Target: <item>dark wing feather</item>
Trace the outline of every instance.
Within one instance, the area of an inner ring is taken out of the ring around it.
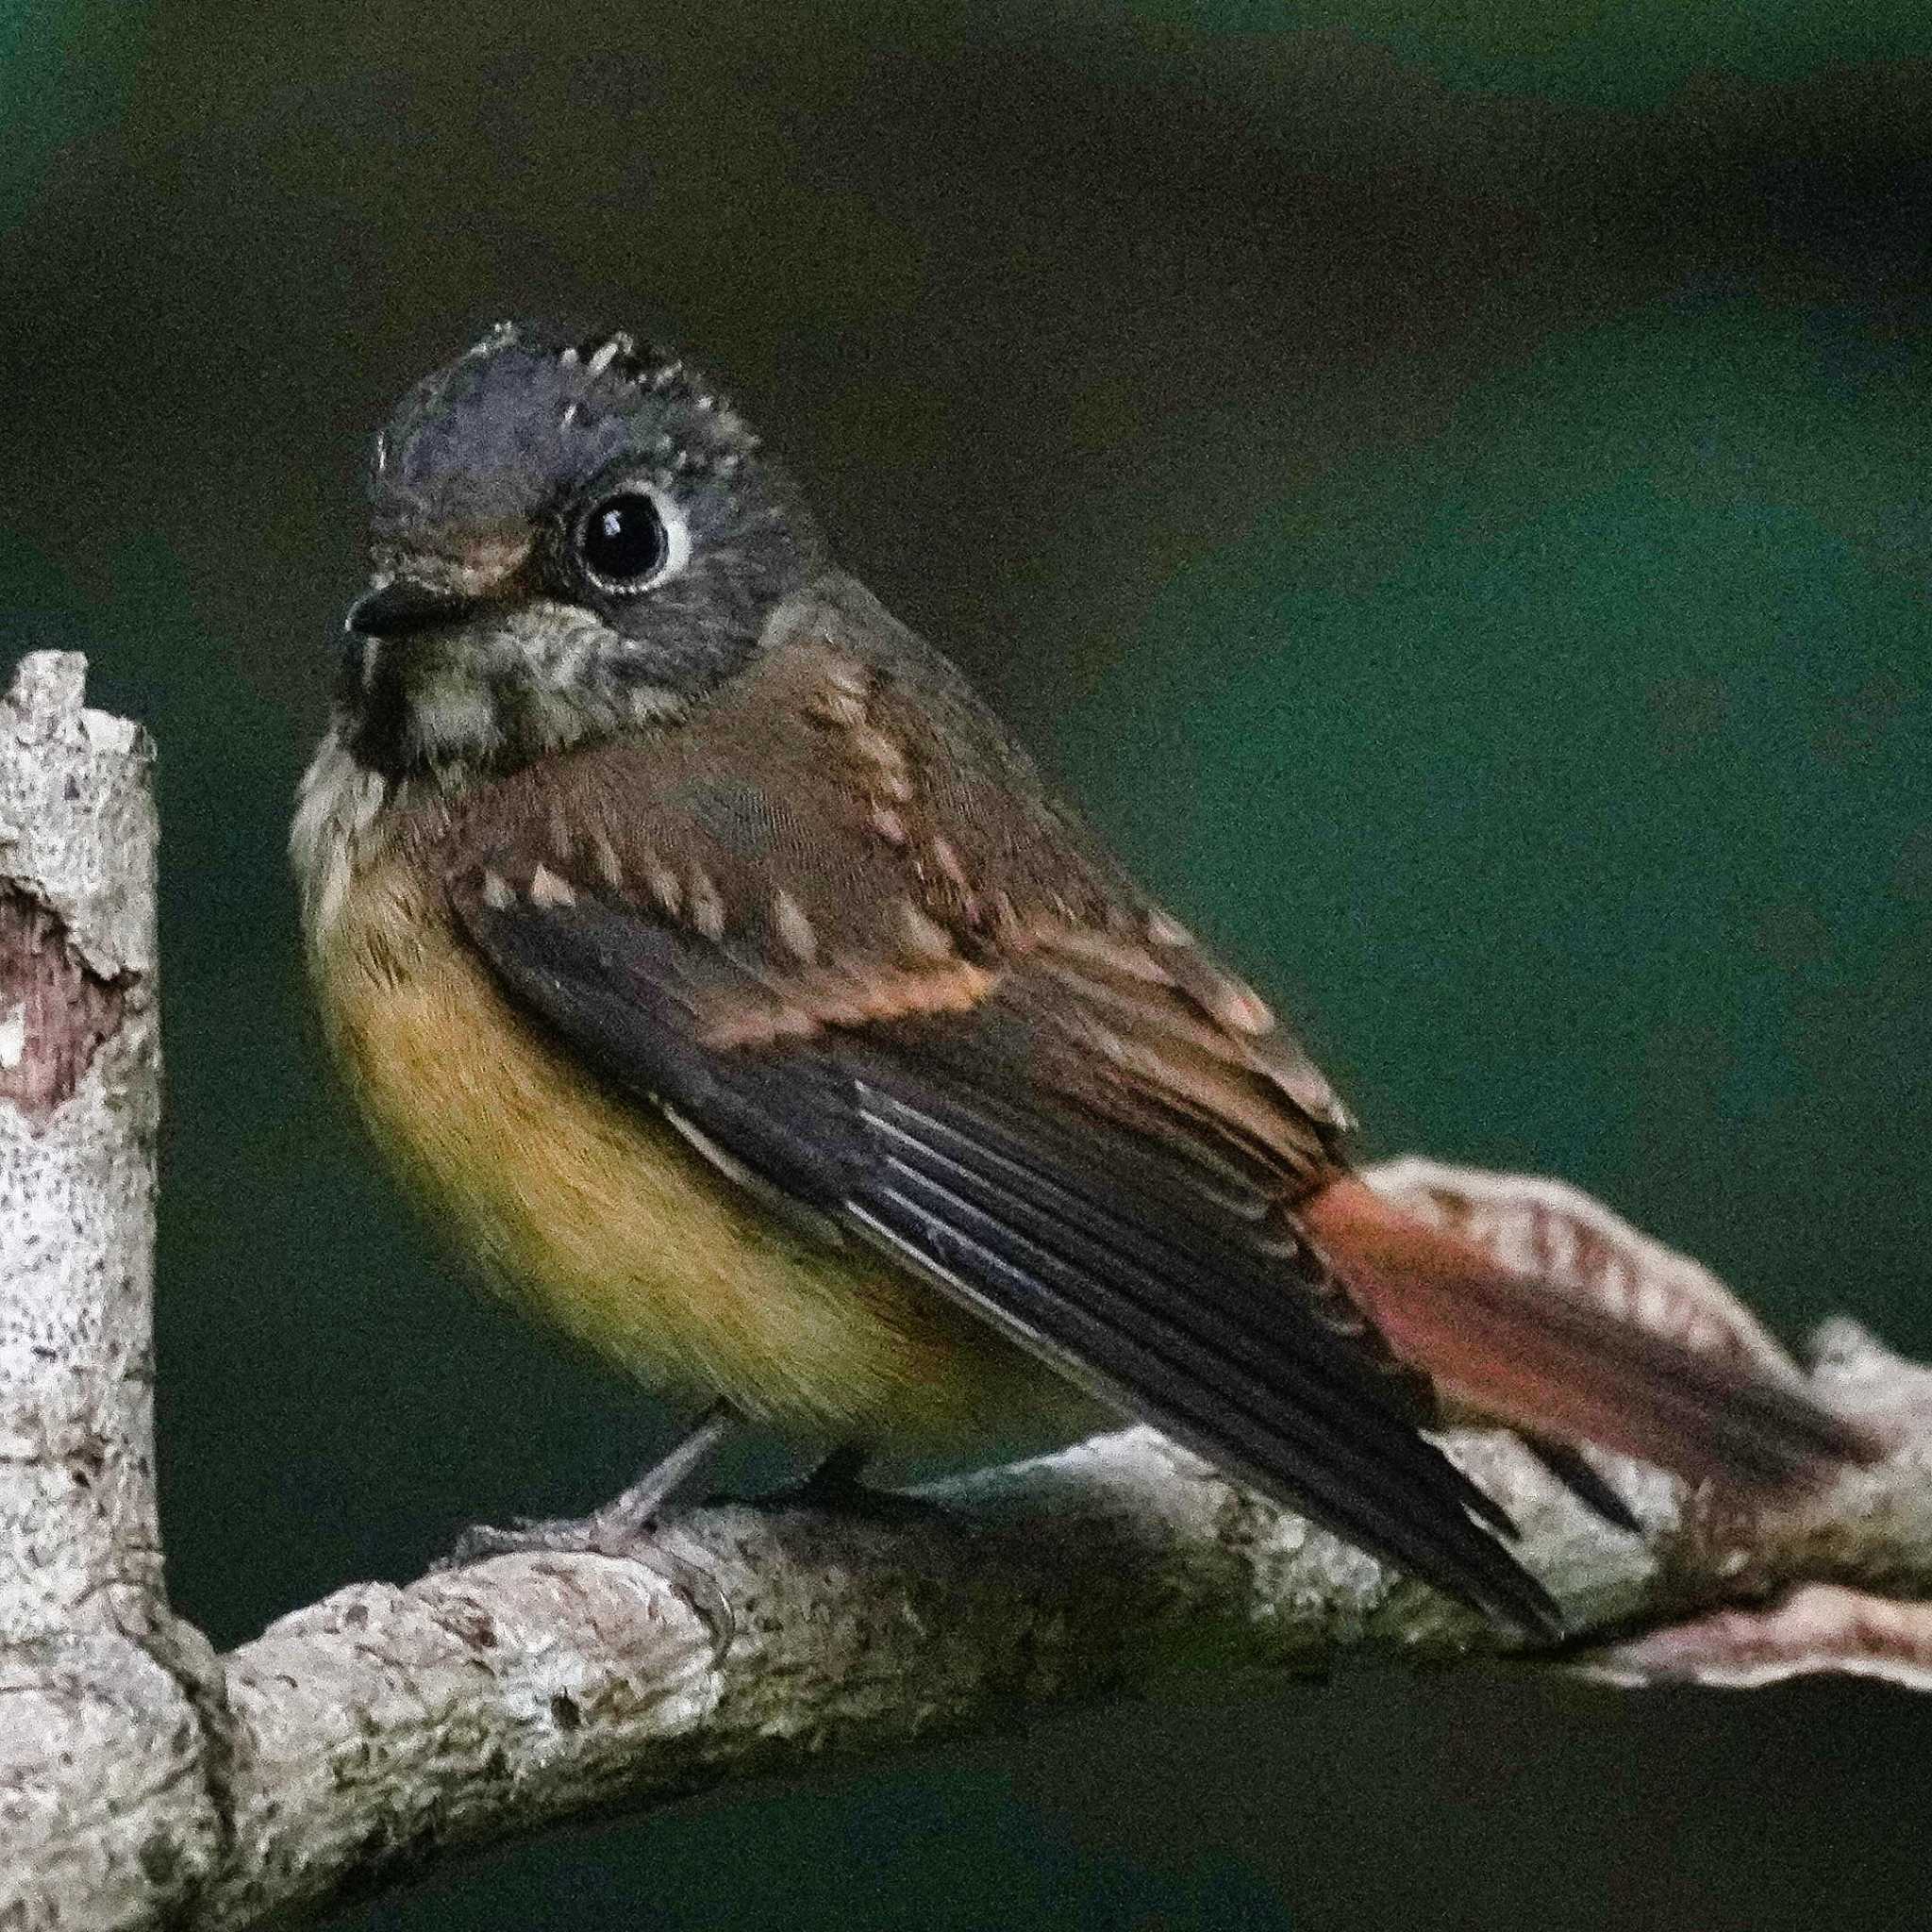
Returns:
[[[1227,1102],[1215,1110],[1210,1066],[1188,1064],[1189,1020],[1170,985],[1145,983],[1139,1032],[1175,1062],[1169,1084],[1091,1052],[1097,1000],[1044,942],[980,975],[975,1003],[948,1012],[911,996],[907,1018],[879,1013],[862,1024],[810,1024],[809,975],[586,891],[541,904],[480,867],[451,880],[461,924],[509,991],[614,1086],[675,1111],[724,1152],[792,1200],[858,1229],[910,1268],[1092,1390],[1339,1531],[1470,1602],[1541,1632],[1560,1628],[1554,1604],[1484,1526],[1507,1529],[1504,1514],[1416,1430],[1409,1397],[1359,1327],[1313,1291],[1285,1221],[1271,1213],[1265,1108],[1281,1105],[1265,1074],[1219,1073]]]
[[[757,661],[677,727],[598,747],[484,786],[424,828],[463,928],[509,991],[614,1087],[665,1108],[725,1158],[810,1213],[835,1217],[1086,1385],[1357,1541],[1467,1599],[1541,1631],[1557,1627],[1551,1601],[1493,1537],[1503,1514],[1417,1431],[1431,1397],[1297,1237],[1293,1203],[1336,1174],[1344,1114],[1316,1068],[1252,992],[1198,949],[1059,806],[950,666],[848,580],[828,579],[775,614]]]

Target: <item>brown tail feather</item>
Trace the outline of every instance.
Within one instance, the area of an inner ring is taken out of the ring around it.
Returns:
[[[1608,1447],[1693,1477],[1771,1491],[1817,1484],[1842,1463],[1877,1460],[1885,1446],[1874,1434],[1821,1407],[1799,1387],[1731,1361],[1703,1355],[1617,1318],[1564,1288],[1517,1274],[1471,1241],[1413,1220],[1355,1178],[1333,1181],[1302,1204],[1301,1218],[1335,1271],[1394,1347],[1454,1394],[1520,1428]]]

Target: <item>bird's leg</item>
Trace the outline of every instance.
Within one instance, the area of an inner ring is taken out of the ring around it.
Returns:
[[[820,1504],[833,1507],[851,1502],[857,1496],[870,1496],[880,1492],[869,1490],[860,1479],[872,1452],[863,1443],[848,1442],[834,1447],[801,1480],[778,1495],[797,1504]]]
[[[835,1447],[802,1479],[751,1500],[748,1507],[770,1511],[817,1509],[890,1524],[942,1517],[949,1514],[942,1505],[918,1495],[871,1487],[860,1478],[874,1452],[862,1442],[845,1442]]]
[[[464,1532],[447,1556],[434,1566],[440,1570],[460,1567],[495,1556],[538,1551],[634,1557],[661,1508],[677,1491],[702,1474],[741,1419],[728,1402],[721,1399],[709,1406],[675,1447],[618,1496],[583,1519],[521,1520],[505,1528],[477,1525]]]
[[[725,1441],[741,1420],[727,1399],[720,1398],[705,1410],[684,1438],[621,1494],[597,1511],[592,1519],[603,1537],[633,1541],[644,1535],[664,1505],[708,1468]]]

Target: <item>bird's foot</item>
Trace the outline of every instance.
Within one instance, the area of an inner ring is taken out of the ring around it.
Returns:
[[[715,1580],[706,1571],[668,1551],[655,1537],[659,1512],[672,1496],[708,1465],[738,1419],[722,1401],[706,1413],[689,1434],[664,1457],[612,1501],[586,1517],[539,1520],[520,1519],[508,1526],[475,1525],[462,1533],[447,1554],[431,1564],[432,1573],[450,1573],[501,1556],[526,1554],[592,1555],[636,1561],[659,1575],[684,1597],[710,1631],[719,1656],[729,1643],[733,1624],[730,1608]]]
[[[580,1519],[517,1520],[508,1526],[475,1525],[462,1532],[447,1553],[430,1564],[432,1574],[457,1572],[497,1557],[535,1554],[603,1557],[635,1563],[668,1584],[702,1622],[712,1640],[714,1663],[722,1658],[729,1646],[737,1624],[727,1597],[709,1570],[670,1550],[654,1533],[658,1525],[653,1512],[637,1513],[628,1491],[611,1505]]]
[[[446,1553],[430,1565],[435,1573],[462,1568],[501,1556],[543,1553],[625,1557],[637,1555],[652,1526],[651,1520],[613,1522],[606,1509],[580,1518],[516,1519],[508,1525],[475,1525],[463,1531]]]
[[[707,1499],[719,1501],[739,1500],[741,1506],[764,1512],[819,1511],[892,1526],[947,1519],[953,1514],[941,1504],[923,1496],[874,1487],[859,1479],[871,1453],[859,1444],[846,1444],[835,1449],[802,1479],[751,1499]]]

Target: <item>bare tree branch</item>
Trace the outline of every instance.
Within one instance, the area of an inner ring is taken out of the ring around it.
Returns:
[[[574,1816],[643,1809],[730,1778],[1011,1722],[1019,1713],[1147,1690],[1202,1672],[1255,1671],[1257,1684],[1351,1659],[1409,1666],[1479,1661],[1517,1648],[1513,1641],[1426,1590],[1224,1481],[1186,1452],[1141,1428],[943,1487],[944,1515],[893,1524],[735,1507],[690,1513],[661,1530],[638,1562],[551,1555],[507,1557],[407,1587],[359,1585],[286,1619],[227,1658],[229,1697],[245,1741],[234,1858],[206,1903],[202,1924],[246,1924],[269,1902],[330,1902],[442,1855]],[[1618,1482],[1645,1524],[1641,1540],[1609,1531],[1554,1486],[1525,1451],[1496,1432],[1458,1432],[1451,1446],[1524,1524],[1524,1553],[1563,1602],[1580,1637],[1670,1628],[1714,1605],[1754,1601],[1791,1579],[1831,1577],[1847,1586],[1932,1587],[1932,1429],[1923,1428],[1883,1467],[1852,1474],[1796,1516],[1751,1520],[1655,1474],[1620,1464]],[[1925,1399],[1932,1377],[1840,1331],[1819,1380],[1848,1406],[1889,1416]],[[1634,1681],[1667,1674],[1732,1682],[1728,1652],[1709,1648],[1662,1661],[1622,1643],[1565,1657]],[[1783,1671],[1854,1666],[1840,1646],[1781,1654]],[[1731,1650],[1780,1641],[1778,1624],[1753,1616],[1737,1626]],[[706,1615],[716,1601],[731,1607],[723,1652]],[[1890,1636],[1854,1667],[1876,1672],[1890,1659]],[[1884,1605],[1894,1621],[1921,1614],[1914,1606]]]
[[[83,708],[83,659],[52,653],[26,657],[0,708],[0,1838],[8,1848],[8,1925],[150,1925],[191,1895],[223,1853],[201,1712],[218,1681],[207,1643],[166,1613],[153,1483],[151,1315],[155,1140],[158,1104],[153,883],[156,838],[148,742],[135,726]]]
[[[650,1808],[722,1781],[1011,1723],[1018,1715],[1244,1670],[1261,1684],[1349,1660],[1409,1666],[1516,1657],[1630,1681],[1754,1682],[1821,1668],[1931,1685],[1932,1472],[1932,1374],[1893,1357],[1847,1322],[1828,1325],[1801,1372],[1716,1278],[1562,1185],[1404,1161],[1374,1177],[1406,1203],[1693,1345],[1748,1355],[1890,1430],[1896,1453],[1783,1514],[1757,1514],[1626,1462],[1599,1461],[1642,1525],[1632,1537],[1587,1514],[1512,1438],[1472,1422],[1445,1440],[1523,1526],[1522,1553],[1566,1607],[1577,1641],[1544,1656],[1235,1485],[1147,1429],[1132,1430],[926,1491],[932,1507],[867,1516],[718,1507],[675,1517],[627,1557],[505,1556],[402,1587],[358,1584],[295,1613],[221,1660],[165,1607],[153,1506],[148,1335],[156,1074],[147,752],[137,732],[82,709],[78,659],[30,658],[0,712],[0,1927],[245,1927],[341,1906],[448,1857],[575,1818]]]

